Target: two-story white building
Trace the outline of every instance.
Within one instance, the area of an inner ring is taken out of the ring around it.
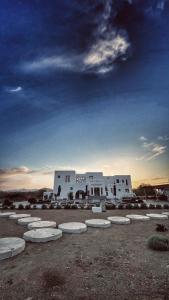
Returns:
[[[78,174],[73,170],[71,171],[55,171],[54,180],[54,187],[52,195],[52,199],[68,199],[72,200],[77,199],[83,199],[87,198],[92,199],[102,198],[109,199],[121,199],[124,197],[131,197],[134,195],[132,191],[131,176],[127,175],[103,176],[103,172],[89,172],[82,174]],[[48,196],[48,193],[45,194]]]

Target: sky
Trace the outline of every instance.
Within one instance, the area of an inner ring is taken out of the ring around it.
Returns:
[[[8,189],[53,187],[53,170],[70,170],[74,169],[78,172],[101,171],[106,175],[131,174],[134,187],[142,183],[150,184],[169,183],[169,0],[87,0],[83,1],[73,0],[31,0],[27,1],[17,0],[2,0],[0,4],[0,63],[1,67],[0,78],[0,134],[1,138],[0,155],[0,181],[1,189]]]

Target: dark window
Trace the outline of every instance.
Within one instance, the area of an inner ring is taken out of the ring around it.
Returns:
[[[122,189],[118,189],[119,193],[121,190]]]
[[[101,186],[101,196],[103,193],[103,188]]]
[[[89,179],[92,180],[93,180],[93,176],[89,176]]]
[[[91,188],[91,195],[93,195],[93,188]]]
[[[124,183],[124,179],[123,178],[122,183]]]
[[[128,180],[126,178],[126,185],[128,185]]]
[[[73,190],[73,187],[70,187],[70,190]]]
[[[106,185],[105,190],[107,193],[108,191],[108,189]]]
[[[60,175],[58,175],[58,178],[60,178]]]
[[[65,182],[70,182],[70,175],[66,175],[65,180]]]
[[[119,179],[116,179],[116,182],[119,183]]]
[[[124,191],[129,193],[129,189],[124,189],[126,190]]]
[[[106,192],[106,196],[108,196],[108,192]]]

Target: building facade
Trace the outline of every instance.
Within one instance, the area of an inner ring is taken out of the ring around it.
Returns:
[[[127,175],[103,176],[103,172],[89,172],[82,174],[78,174],[74,170],[70,171],[55,171],[54,180],[54,186],[52,194],[52,198],[56,200],[63,199],[67,200],[67,199],[71,200],[80,199],[97,199],[101,198],[108,199],[121,199],[124,197],[131,197],[134,195],[132,191],[131,176]],[[50,193],[46,193],[47,198]],[[51,192],[50,195],[51,198]]]

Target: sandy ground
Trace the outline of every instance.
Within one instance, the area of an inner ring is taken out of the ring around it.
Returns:
[[[39,244],[27,243],[25,251],[17,256],[0,262],[0,299],[9,300],[45,300],[43,299],[71,300],[75,299],[80,300],[128,300],[169,299],[169,252],[159,252],[153,251],[147,248],[146,243],[147,238],[155,233],[155,223],[162,223],[169,227],[169,220],[161,221],[152,220],[145,222],[138,222],[127,225],[113,225],[107,229],[100,229],[88,228],[87,232],[78,235],[68,234],[64,234],[61,239],[44,244]],[[69,221],[83,221],[90,218],[105,218],[108,216],[119,215],[124,216],[129,213],[144,214],[150,212],[161,213],[161,210],[112,210],[102,214],[93,215],[91,211],[85,210],[65,210],[27,210],[17,211],[17,213],[29,213],[33,216],[38,216],[45,220],[52,220],[57,222],[57,224]],[[14,236],[21,237],[27,229],[20,225],[17,225],[15,221],[7,219],[0,219],[0,237]],[[169,236],[169,232],[161,234]]]

